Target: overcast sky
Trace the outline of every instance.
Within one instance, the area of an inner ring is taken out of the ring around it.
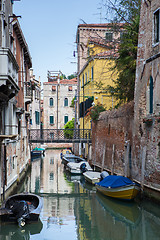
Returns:
[[[104,18],[105,17],[105,13],[104,9],[100,9],[104,0],[45,0],[47,1],[39,0],[24,0],[18,1],[14,1],[13,8],[15,14],[23,16],[19,20],[19,21],[31,54],[34,72],[37,80],[40,75],[42,83],[43,82],[47,81],[47,70],[54,71],[60,70],[67,76],[77,71],[76,58],[73,57],[73,51],[76,50],[76,46],[75,42],[76,36],[77,25],[83,23],[82,19],[87,23],[95,23],[106,22]],[[100,11],[101,15],[102,20],[100,20]]]

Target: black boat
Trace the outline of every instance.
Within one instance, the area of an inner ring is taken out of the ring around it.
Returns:
[[[42,207],[42,202],[40,197],[34,194],[28,193],[23,193],[19,194],[16,194],[11,196],[5,201],[0,210],[0,218],[2,222],[17,222],[19,226],[23,227],[26,223],[35,222],[33,221],[38,221],[39,217]]]

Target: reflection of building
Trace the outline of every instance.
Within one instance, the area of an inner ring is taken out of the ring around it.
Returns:
[[[60,151],[46,150],[44,159],[43,160],[42,176],[41,183],[41,187],[40,191],[43,193],[70,193],[72,192],[72,188],[66,181],[64,177],[63,168],[64,167],[61,163],[60,155]]]
[[[31,178],[31,192],[34,193],[39,193],[40,191],[41,175],[41,169],[42,171],[41,167],[43,159],[39,158],[36,159],[35,158],[33,162],[32,160]]]
[[[70,79],[72,80],[64,79],[60,80],[60,73],[50,72],[48,72],[48,82],[43,83],[43,93],[44,125],[44,129],[56,129],[63,128],[66,123],[74,118],[74,109],[75,108],[71,107],[72,101],[75,95],[75,91],[77,88],[77,79]]]

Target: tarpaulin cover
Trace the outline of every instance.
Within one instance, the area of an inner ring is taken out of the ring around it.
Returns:
[[[121,176],[111,175],[108,176],[103,179],[103,180],[96,184],[99,185],[103,187],[107,187],[108,189],[108,187],[115,188],[124,186],[133,184],[133,182],[129,179],[125,177]]]
[[[46,149],[42,148],[35,147],[33,150],[34,151],[44,151]]]

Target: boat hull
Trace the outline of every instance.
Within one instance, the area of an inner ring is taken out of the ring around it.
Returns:
[[[99,185],[96,185],[96,189],[103,194],[110,197],[126,200],[130,200],[134,199],[137,195],[140,189],[140,187],[134,184],[132,185],[126,186],[115,188],[109,188],[103,187]]]
[[[22,217],[24,218],[26,223],[38,221],[39,217],[42,207],[42,202],[40,197],[34,194],[27,193],[21,194],[16,194],[9,197],[4,203],[1,209],[0,210],[0,218],[1,222],[17,222],[17,217],[12,210],[11,204],[13,201],[18,202],[26,202],[28,206],[28,214],[25,216]]]
[[[96,172],[89,172],[91,171],[83,173],[83,175],[86,181],[94,185],[95,183],[100,182],[100,181],[101,180],[100,173]]]

